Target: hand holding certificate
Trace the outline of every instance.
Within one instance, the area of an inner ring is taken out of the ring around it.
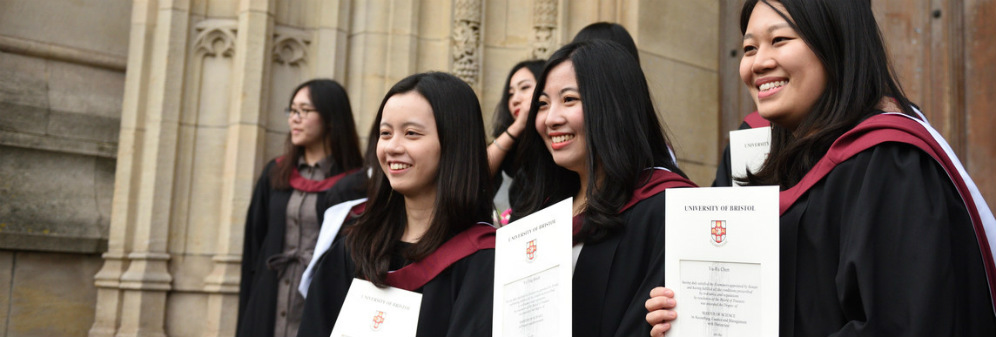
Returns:
[[[572,280],[572,231],[571,198],[498,229],[496,234],[493,336],[571,336]]]
[[[665,244],[666,250],[665,285],[675,291],[676,310],[681,313],[671,324],[670,336],[774,336],[778,335],[779,271],[779,242],[778,189],[774,186],[736,188],[727,187],[667,190]]]

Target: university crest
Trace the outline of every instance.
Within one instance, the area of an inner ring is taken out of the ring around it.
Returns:
[[[726,220],[712,220],[710,233],[711,241],[715,246],[721,246],[725,244],[727,240],[727,235]]]
[[[375,311],[370,328],[374,331],[378,331],[382,327],[384,322],[385,322],[385,314],[387,314],[383,311]]]
[[[528,241],[527,245],[526,252],[527,261],[530,262],[534,261],[536,257],[537,248],[536,239],[535,239]]]

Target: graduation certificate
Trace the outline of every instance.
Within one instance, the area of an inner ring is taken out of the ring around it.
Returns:
[[[761,166],[766,159],[770,150],[770,143],[771,127],[762,127],[758,128],[730,131],[730,148],[731,178],[745,177],[748,168],[753,172],[759,170]],[[732,186],[739,187],[735,180]]]
[[[778,336],[779,323],[779,192],[776,186],[729,188],[728,187],[673,189],[666,190],[665,267],[665,286],[674,290],[678,316],[667,335],[676,337],[691,336],[729,337],[734,336]]]
[[[417,293],[393,287],[379,288],[369,281],[358,279],[353,279],[331,334],[332,337],[382,336],[409,336],[414,337],[416,333],[422,294]]]
[[[567,199],[498,229],[496,233],[493,336],[570,336],[572,328],[572,234],[572,198]]]

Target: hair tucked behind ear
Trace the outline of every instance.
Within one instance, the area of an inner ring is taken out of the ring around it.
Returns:
[[[820,60],[827,75],[827,87],[813,107],[794,131],[773,124],[771,150],[767,160],[758,172],[748,172],[747,177],[736,179],[751,185],[780,185],[783,190],[793,186],[823,157],[834,141],[861,121],[877,113],[877,107],[883,99],[893,98],[905,114],[914,115],[910,104],[897,80],[888,58],[883,41],[868,0],[781,0],[787,13],[780,12],[766,0],[747,0],[741,12],[741,32],[745,33],[752,11],[757,5],[768,6],[785,18]]]
[[[641,172],[652,167],[663,167],[682,175],[670,156],[667,137],[655,110],[644,75],[637,61],[618,44],[603,39],[569,44],[556,51],[551,57],[538,81],[531,106],[528,125],[534,125],[539,106],[536,102],[542,92],[551,69],[566,61],[572,61],[583,108],[585,139],[587,146],[586,171],[590,178],[586,191],[587,205],[583,227],[575,239],[581,242],[599,242],[623,225],[618,212],[632,196],[634,190],[640,183]],[[522,166],[513,183],[532,191],[519,200],[513,200],[514,217],[527,215],[555,202],[575,195],[580,189],[578,174],[556,165],[536,129],[532,128],[524,132]]]
[[[478,222],[488,222],[493,208],[491,185],[486,153],[485,135],[481,110],[475,93],[465,82],[451,75],[438,72],[428,72],[409,76],[394,85],[384,97],[375,120],[375,126],[380,124],[385,103],[393,96],[413,91],[424,97],[432,108],[441,145],[436,187],[438,191],[428,230],[421,239],[405,252],[406,258],[417,261],[425,258],[451,237]],[[373,165],[367,210],[349,230],[346,241],[357,268],[357,275],[378,285],[383,285],[389,266],[393,248],[404,232],[407,220],[403,196],[393,190],[380,165]]]

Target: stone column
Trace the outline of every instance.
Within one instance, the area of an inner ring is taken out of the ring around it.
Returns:
[[[183,75],[190,5],[189,0],[166,0],[158,2],[157,17],[150,58],[141,66],[148,66],[147,91],[141,94],[145,100],[145,132],[141,146],[141,153],[132,154],[140,159],[141,171],[138,178],[138,194],[132,241],[132,251],[126,256],[130,261],[129,266],[120,279],[120,287],[123,291],[118,337],[143,336],[165,336],[164,325],[166,302],[166,292],[171,289],[172,278],[168,270],[167,262],[170,256],[167,251],[175,163],[177,159],[177,139],[182,98]]]
[[[361,138],[364,139],[384,95],[393,84],[407,76],[421,71],[415,66],[418,59],[418,33],[420,10],[419,3],[407,0],[382,0],[378,1],[358,1],[353,3],[349,48],[348,82],[344,84],[347,88],[354,112],[357,116],[356,125]]]
[[[234,55],[226,130],[226,137],[220,191],[220,210],[216,245],[214,249],[213,270],[204,280],[204,290],[207,294],[207,314],[203,336],[231,336],[235,333],[237,314],[238,300],[241,254],[246,210],[251,198],[254,177],[262,152],[261,142],[265,132],[260,128],[261,114],[266,106],[273,25],[274,0],[241,1],[239,9],[236,33],[233,41],[236,51]]]
[[[167,269],[168,254],[166,250],[173,171],[172,166],[176,159],[176,140],[186,36],[189,13],[189,0],[136,1],[133,8],[132,28],[119,149],[108,253],[104,254],[105,266],[94,278],[99,291],[95,322],[90,332],[90,336],[164,336],[165,302],[172,278]]]
[[[351,0],[327,0],[322,2],[319,9],[317,26],[314,30],[313,57],[313,72],[316,77],[324,77],[336,79],[343,85],[346,76],[347,60],[348,33],[350,22]]]
[[[557,0],[535,0],[533,10],[533,27],[534,35],[532,39],[532,49],[531,56],[535,59],[547,59],[558,46],[558,42],[556,38],[558,7],[557,9]]]
[[[476,91],[480,93],[480,70],[483,60],[481,49],[482,12],[483,8],[481,0],[456,0],[454,3],[452,37],[452,73],[466,82]]]
[[[134,206],[139,191],[137,181],[141,168],[138,154],[141,154],[141,142],[144,137],[144,115],[139,112],[145,109],[145,103],[143,99],[149,68],[143,67],[144,60],[150,57],[156,25],[156,18],[158,2],[154,0],[145,1],[136,0],[133,4],[126,79],[122,110],[113,199],[108,242],[108,251],[103,254],[104,264],[102,268],[95,276],[95,285],[97,289],[97,298],[94,323],[88,335],[92,337],[114,337],[120,324],[121,300],[120,278],[127,266],[126,253],[131,250],[131,234],[136,212]]]

